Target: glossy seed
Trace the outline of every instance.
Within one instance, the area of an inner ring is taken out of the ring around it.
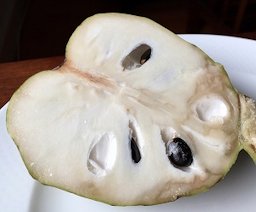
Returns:
[[[133,137],[132,137],[130,142],[131,148],[131,154],[132,160],[136,163],[138,163],[141,159],[141,155],[138,147]]]
[[[140,59],[140,64],[143,65],[146,61],[150,59],[151,55],[151,49],[150,48],[146,50],[143,54]]]
[[[187,167],[191,165],[193,161],[193,158],[192,153],[190,148],[184,140],[180,138],[174,138],[172,142],[170,142],[167,148],[167,154],[170,161],[175,167]]]

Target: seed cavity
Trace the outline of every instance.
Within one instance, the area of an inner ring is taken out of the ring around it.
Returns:
[[[130,133],[129,134],[130,145],[131,153],[131,157],[134,163],[139,163],[141,159],[141,155],[138,145],[138,139],[134,124],[131,122],[129,122]]]
[[[151,47],[146,44],[141,44],[133,50],[124,58],[122,62],[123,70],[132,70],[140,67],[150,59],[151,55]]]
[[[206,96],[208,97],[203,97],[203,98],[197,101],[195,109],[197,115],[200,120],[204,122],[218,123],[222,124],[223,123],[225,118],[228,116],[229,112],[227,104],[221,99],[215,96]]]
[[[112,169],[116,159],[117,150],[117,146],[116,139],[113,133],[105,133],[105,134],[99,137],[95,138],[96,142],[93,142],[93,144],[89,151],[89,156],[87,162],[87,167],[90,172],[98,176],[102,176],[106,175],[108,171]]]

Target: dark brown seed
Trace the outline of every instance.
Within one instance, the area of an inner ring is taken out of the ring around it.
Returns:
[[[172,142],[170,142],[167,148],[167,151],[168,157],[171,163],[176,167],[187,167],[191,165],[193,161],[193,158],[192,153],[190,148],[184,140],[180,138],[174,138]]]
[[[138,147],[133,137],[132,137],[130,142],[131,148],[131,152],[132,160],[136,163],[138,163],[141,159],[141,155]]]

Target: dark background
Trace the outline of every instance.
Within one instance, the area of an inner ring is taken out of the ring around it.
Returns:
[[[52,56],[60,55],[64,55],[65,46],[70,36],[77,26],[86,18],[96,13],[109,12],[120,12],[133,14],[147,17],[152,19],[176,33],[207,33],[231,35],[246,37],[246,33],[256,31],[256,0],[179,0],[167,1],[159,0],[155,1],[151,0],[93,0],[89,1],[83,0],[69,0],[71,1],[59,0],[0,0],[0,62],[4,62]]]

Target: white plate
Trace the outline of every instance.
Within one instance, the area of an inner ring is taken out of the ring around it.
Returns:
[[[159,211],[163,212],[176,211],[205,211],[209,212],[214,211],[255,211],[256,181],[256,167],[250,158],[243,151],[239,156],[238,160],[224,180],[219,183],[212,188],[208,192],[191,197],[182,198],[173,203],[159,205],[146,207],[141,206],[131,207],[114,207],[83,198],[77,196],[51,187],[43,186],[32,179],[26,170],[20,157],[17,149],[13,142],[7,133],[5,123],[6,106],[0,110],[0,211],[7,212],[68,212],[72,211],[79,212],[91,211],[118,212],[122,211],[131,212],[148,212]],[[233,83],[240,91],[256,99],[256,41],[245,39],[224,36],[206,35],[182,35],[183,38],[195,44],[201,48],[215,60],[223,64],[228,72]]]

